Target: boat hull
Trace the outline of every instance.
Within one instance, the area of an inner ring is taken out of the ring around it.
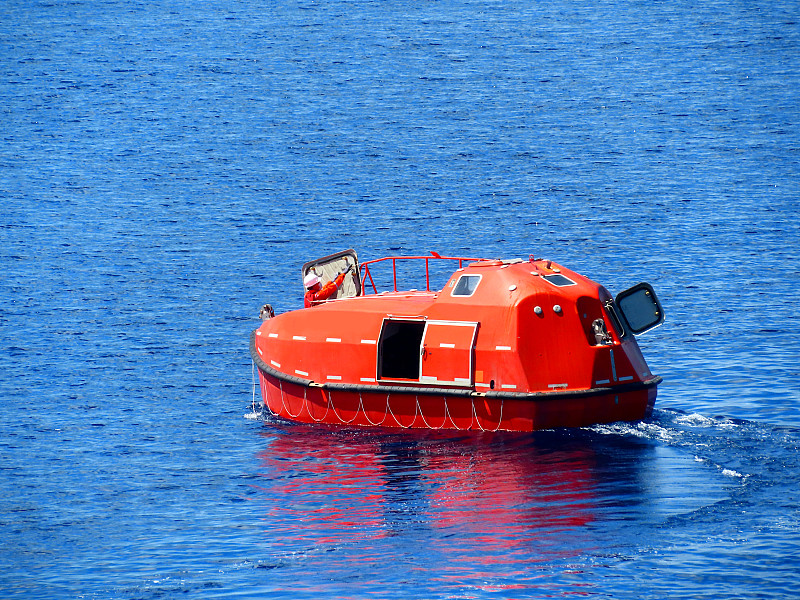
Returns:
[[[260,387],[265,408],[278,417],[304,423],[318,423],[348,426],[492,431],[529,431],[567,427],[579,427],[619,421],[637,421],[649,417],[655,402],[658,378],[639,386],[622,386],[618,389],[542,393],[524,396],[508,394],[481,394],[457,395],[446,393],[388,389],[349,389],[343,386],[306,385],[276,377],[259,368]]]

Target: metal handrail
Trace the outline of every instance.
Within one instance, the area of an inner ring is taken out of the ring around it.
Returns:
[[[458,268],[462,268],[464,262],[473,262],[487,259],[481,258],[442,256],[432,251],[430,256],[390,256],[363,262],[359,266],[361,273],[360,281],[361,283],[361,295],[365,295],[367,279],[371,285],[374,294],[378,293],[370,268],[371,265],[391,260],[392,264],[393,288],[394,292],[398,292],[397,283],[397,261],[424,261],[425,265],[426,287],[426,291],[430,292],[430,275],[429,268],[431,260],[443,260],[458,261]]]

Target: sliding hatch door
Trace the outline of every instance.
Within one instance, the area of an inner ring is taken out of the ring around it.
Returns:
[[[453,386],[471,386],[473,382],[473,373],[474,347],[478,324],[477,322],[444,321],[427,321],[422,341],[420,383]]]

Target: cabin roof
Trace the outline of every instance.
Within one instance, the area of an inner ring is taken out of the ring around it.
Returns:
[[[574,272],[549,261],[478,261],[456,271],[447,283],[438,298],[438,303],[447,303],[506,306],[511,305],[529,296],[544,295],[551,297],[575,298],[596,292],[597,284]]]

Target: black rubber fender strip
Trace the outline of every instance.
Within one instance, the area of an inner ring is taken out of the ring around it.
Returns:
[[[381,384],[373,386],[344,383],[319,383],[281,372],[266,364],[256,350],[256,329],[250,335],[250,353],[255,364],[263,373],[282,381],[306,387],[317,387],[330,390],[369,393],[389,393],[467,397],[471,396],[504,399],[537,400],[583,397],[607,394],[617,394],[657,386],[663,379],[659,376],[653,376],[642,382],[632,382],[613,386],[583,389],[563,390],[565,389],[543,392],[506,392],[490,390],[479,392],[472,389],[463,389],[410,386],[385,385]]]

